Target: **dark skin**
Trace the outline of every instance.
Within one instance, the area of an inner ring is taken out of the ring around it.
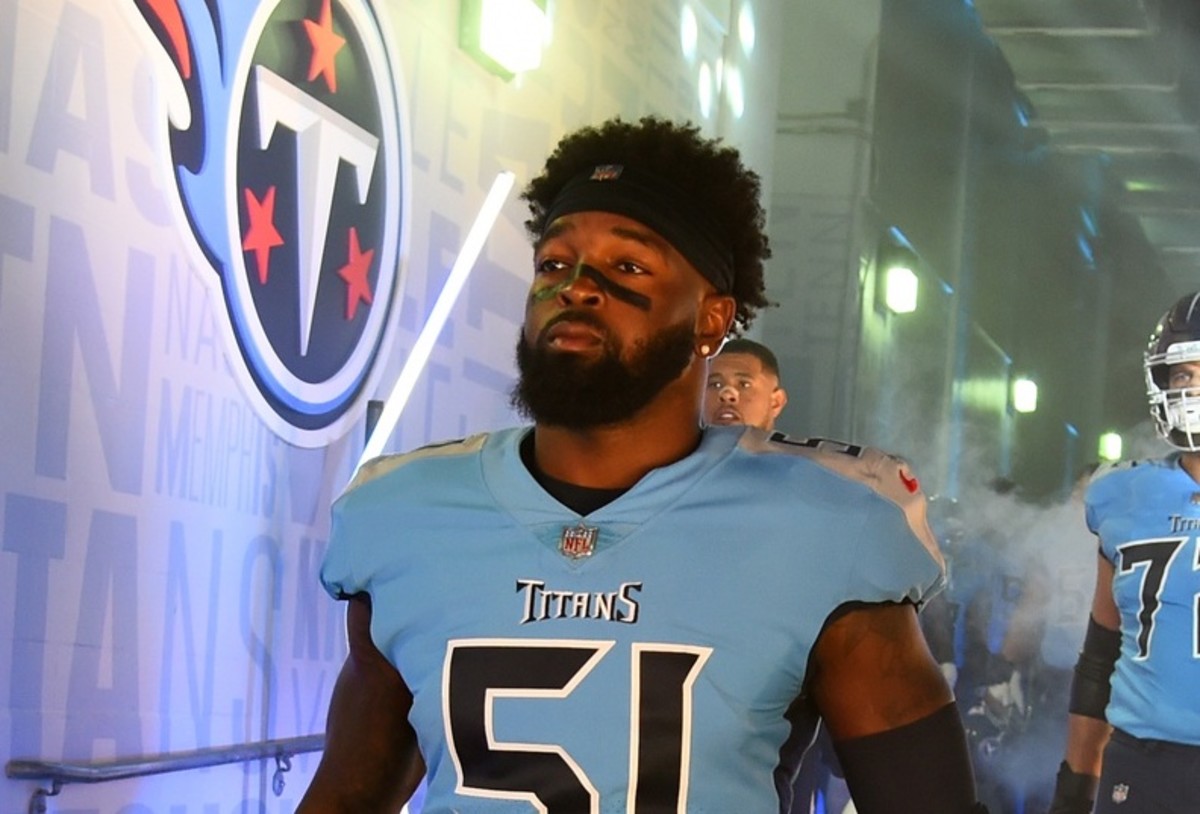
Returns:
[[[693,327],[695,353],[683,372],[627,422],[582,430],[538,424],[534,429],[534,452],[539,467],[553,478],[592,488],[629,488],[649,472],[688,456],[700,442],[701,395],[707,376],[707,357],[717,351],[734,318],[735,300],[720,293],[662,238],[635,221],[609,213],[585,212],[559,218],[535,248],[535,277],[527,304],[524,331],[526,342],[542,342],[559,352],[599,358],[608,342],[627,359],[631,348],[668,327],[687,323]],[[419,782],[423,767],[407,717],[412,698],[399,673],[376,648],[370,637],[370,603],[363,597],[354,597],[347,615],[350,653],[333,692],[324,757],[297,812],[397,812]],[[815,645],[806,687],[836,741],[880,733],[923,719],[952,701],[952,695],[926,645],[911,605],[866,605],[847,612],[825,628]],[[559,314],[583,309],[596,319],[583,322],[569,319],[552,324]],[[597,283],[592,274],[580,274],[581,263],[595,270],[613,285]],[[614,295],[614,284],[640,296]]]
[[[627,422],[581,430],[539,424],[535,428],[534,449],[537,463],[548,476],[585,487],[618,488],[631,486],[651,470],[683,458],[697,447],[700,437],[698,398],[706,375],[704,347],[715,353],[732,319],[735,306],[732,297],[722,296],[661,237],[630,219],[605,213],[580,213],[559,219],[535,248],[535,278],[526,313],[524,335],[527,343],[545,342],[553,349],[586,357],[600,357],[606,337],[590,325],[568,320],[546,326],[564,311],[586,310],[607,325],[608,338],[627,353],[633,345],[685,320],[693,324],[697,352],[681,376],[667,385],[649,405]],[[582,261],[620,286],[650,300],[649,310],[613,294],[608,286],[597,285],[591,275],[574,272]],[[549,298],[540,293],[557,288],[558,292]]]
[[[349,654],[335,683],[327,719],[325,748],[319,766],[296,812],[397,812],[410,797],[424,775],[425,767],[417,746],[417,738],[407,719],[413,697],[396,669],[379,651],[370,637],[371,603],[368,595],[358,594],[348,600],[346,621]]]

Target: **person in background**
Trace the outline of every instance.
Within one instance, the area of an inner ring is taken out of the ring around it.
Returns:
[[[703,398],[703,421],[708,426],[747,425],[772,433],[776,428],[776,420],[789,398],[783,386],[777,357],[768,346],[740,336],[727,341],[716,356],[709,361],[709,372]],[[841,812],[849,799],[827,728],[818,724],[814,740],[805,752],[793,789],[792,814],[810,814],[821,802],[827,811]]]
[[[1088,626],[1074,671],[1064,759],[1059,768],[1050,814],[1192,814],[1200,810],[1200,625],[1197,598],[1200,593],[1200,292],[1182,297],[1163,315],[1153,332],[1143,361],[1150,408],[1158,433],[1174,450],[1162,458],[1108,465],[1097,472],[1084,495],[1087,527],[1098,537],[1100,552]]]
[[[956,562],[964,544],[967,533],[962,510],[957,499],[944,495],[933,495],[928,502],[929,522],[946,564],[946,588],[926,603],[920,617],[921,625],[931,651],[950,687],[957,693],[956,689],[962,656],[963,623],[960,613],[963,609],[962,597],[955,593]]]
[[[717,356],[710,360],[708,378],[704,393],[703,410],[704,422],[711,426],[749,425],[771,432],[774,428],[775,422],[788,400],[787,392],[781,385],[779,367],[775,354],[764,344],[745,338],[734,338],[726,342]]]
[[[518,372],[513,401],[532,423],[369,461],[336,502],[320,580],[332,597],[346,600],[349,652],[330,699],[324,752],[298,812],[396,812],[427,775],[426,810],[439,812],[788,811],[799,747],[811,740],[804,726],[815,714],[827,723],[860,814],[965,814],[979,810],[961,719],[921,634],[916,609],[942,584],[942,565],[924,517],[925,497],[905,463],[870,447],[772,437],[747,427],[701,427],[701,400],[710,357],[764,305],[763,272],[768,250],[758,176],[743,165],[736,150],[701,135],[698,127],[647,116],[636,123],[616,119],[566,135],[525,190],[534,270],[516,350]]]
[[[1017,733],[1006,756],[1005,768],[1025,812],[1044,811],[1052,796],[1055,778],[1053,770],[1045,768],[1064,752],[1071,680],[1080,642],[1086,631],[1089,607],[1096,574],[1096,539],[1087,529],[1083,516],[1083,496],[1098,463],[1089,463],[1078,472],[1068,499],[1038,511],[1027,532],[1023,533],[1024,574],[1020,595],[1004,636],[1001,653],[1012,672],[1008,681],[996,687],[992,700],[999,701],[1017,688],[1024,698],[1026,725]]]
[[[1017,814],[1020,810],[1017,790],[1008,769],[1015,743],[1028,719],[1019,678],[1002,655],[1002,644],[1021,590],[1021,575],[1010,550],[1013,527],[1002,528],[1002,522],[1011,521],[1020,507],[1012,482],[999,477],[964,501],[940,494],[929,500],[930,521],[946,562],[948,587],[929,602],[919,617],[930,648],[955,693],[966,728],[981,799],[994,814]]]

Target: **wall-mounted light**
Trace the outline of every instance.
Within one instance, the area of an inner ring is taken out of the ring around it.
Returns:
[[[756,28],[753,9],[749,2],[744,2],[739,12],[737,24],[738,35],[744,55],[749,56],[753,53],[756,42]]]
[[[548,22],[544,0],[460,0],[459,45],[485,68],[507,81],[517,74],[537,68],[540,64],[546,37]]]
[[[711,115],[712,109],[714,92],[712,70],[707,62],[702,62],[698,70],[698,98],[701,114],[706,120]]]
[[[685,3],[681,11],[680,22],[680,37],[682,53],[686,59],[690,62],[696,58],[699,36],[699,24],[695,13],[691,6]]]
[[[876,257],[876,308],[882,313],[908,314],[916,310],[918,302],[920,258],[903,233],[897,227],[890,227],[879,241]]]
[[[1021,413],[1031,413],[1037,410],[1038,388],[1036,382],[1026,377],[1019,377],[1012,383],[1012,406],[1015,411]]]
[[[1099,439],[1098,448],[1098,456],[1101,460],[1108,461],[1116,461],[1121,458],[1123,450],[1123,441],[1121,435],[1116,432],[1110,431],[1102,434]]]
[[[885,279],[885,302],[889,310],[895,313],[903,314],[915,312],[917,306],[919,285],[917,275],[910,266],[899,262],[884,269]]]
[[[743,116],[745,109],[745,96],[741,71],[735,66],[730,66],[726,71],[725,77],[727,98],[734,119],[739,119]]]

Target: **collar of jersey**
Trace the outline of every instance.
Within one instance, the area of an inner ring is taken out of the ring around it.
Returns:
[[[681,460],[651,471],[622,495],[589,515],[582,517],[557,501],[540,486],[521,461],[519,447],[521,439],[533,429],[520,426],[492,433],[483,447],[481,464],[485,483],[495,502],[519,523],[541,537],[557,539],[563,527],[581,522],[601,528],[601,541],[598,548],[618,542],[674,504],[732,453],[744,431],[741,427],[706,428],[696,450]]]

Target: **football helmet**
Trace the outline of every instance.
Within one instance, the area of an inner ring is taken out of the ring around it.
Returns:
[[[1177,449],[1200,452],[1200,382],[1186,388],[1170,388],[1169,370],[1172,365],[1184,362],[1200,362],[1200,292],[1183,296],[1161,318],[1151,336],[1145,356],[1144,365],[1150,410],[1160,436]]]

